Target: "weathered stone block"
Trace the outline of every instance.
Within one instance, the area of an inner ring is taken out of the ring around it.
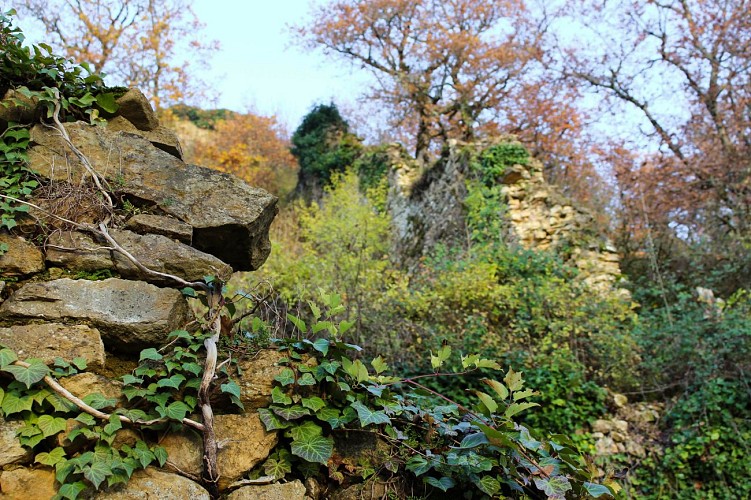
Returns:
[[[131,88],[122,96],[117,101],[118,106],[117,115],[125,118],[138,129],[144,131],[148,131],[153,130],[159,126],[159,120],[154,110],[145,95],[138,88]]]
[[[106,347],[125,352],[136,352],[148,346],[155,346],[165,342],[169,332],[183,327],[190,319],[189,308],[182,294],[177,290],[160,288],[146,283],[114,278],[100,281],[62,279],[46,282],[25,284],[0,306],[0,320],[27,321],[37,319],[55,322],[70,322],[85,323],[98,328]]]
[[[279,483],[255,486],[253,485],[240,488],[234,491],[227,496],[227,500],[302,500],[306,499],[306,489],[302,482],[297,480],[287,483]]]
[[[131,133],[110,131],[105,127],[94,127],[82,122],[65,125],[72,141],[92,163],[99,174],[113,182],[117,179],[119,191],[135,202],[157,207],[164,213],[193,226],[193,247],[213,255],[230,265],[237,271],[256,270],[266,259],[270,251],[268,232],[270,224],[277,212],[277,198],[263,190],[249,186],[236,177],[203,167],[188,165],[152,145],[147,139]],[[30,167],[44,177],[55,180],[80,179],[84,170],[77,158],[68,149],[56,131],[36,125],[32,130],[32,140],[36,145],[29,150]]]
[[[48,239],[46,251],[46,259],[49,263],[69,270],[89,272],[105,269],[112,269],[114,265],[111,258],[111,251],[103,247],[108,245],[104,242],[95,242],[90,235],[75,231],[54,232]]]
[[[225,445],[218,452],[217,465],[221,475],[219,483],[220,489],[224,489],[232,483],[241,478],[243,474],[265,459],[276,445],[278,440],[277,433],[267,432],[256,413],[239,415],[216,415],[215,420],[215,430],[217,442],[227,440]],[[169,434],[160,443],[168,452],[169,460],[182,470],[191,474],[200,475],[202,468],[202,438],[198,433],[187,430],[183,432]]]
[[[187,500],[210,500],[210,496],[204,488],[195,482],[179,475],[173,474],[150,467],[146,469],[134,472],[127,484],[119,484],[102,491],[85,493],[82,498],[102,500],[148,500],[152,499]]]
[[[127,221],[126,228],[140,234],[157,234],[181,241],[187,244],[191,244],[193,230],[191,226],[174,218],[156,215],[146,214],[136,214]]]
[[[197,281],[208,275],[220,276],[226,279],[232,274],[232,268],[228,265],[212,255],[208,254],[164,236],[154,234],[140,235],[127,230],[111,230],[110,235],[143,265],[152,270],[177,276],[189,281]],[[175,281],[143,272],[139,269],[127,258],[119,252],[113,252],[115,267],[121,276],[133,279],[140,279],[151,283],[167,285],[173,285]]]
[[[104,346],[98,330],[84,325],[67,325],[56,323],[47,324],[18,325],[7,328],[0,328],[0,343],[15,351],[20,359],[31,358],[38,358],[51,365],[57,356],[69,361],[77,357],[85,358],[89,367],[93,369],[103,368],[105,363],[105,355]]]
[[[54,497],[58,491],[55,485],[55,472],[53,468],[49,467],[42,467],[33,469],[23,468],[19,468],[2,472],[0,476],[0,487],[3,499],[25,500],[40,499],[49,499]]]
[[[20,420],[12,420],[8,421],[0,416],[0,467],[11,464],[27,461],[32,457],[32,452],[20,445],[17,435],[18,430],[26,424]],[[1,491],[5,492],[4,487]]]
[[[22,238],[13,236],[9,234],[0,232],[0,244],[6,244],[8,247],[7,251],[0,255],[0,277],[13,277],[30,275],[44,270],[44,258],[42,252],[33,244]]]

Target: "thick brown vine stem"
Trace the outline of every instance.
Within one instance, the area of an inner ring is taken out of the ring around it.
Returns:
[[[217,498],[219,493],[218,483],[219,477],[217,462],[217,455],[218,447],[214,430],[214,416],[210,401],[211,391],[211,384],[214,378],[217,364],[217,345],[221,330],[220,310],[223,306],[222,286],[221,282],[213,282],[207,293],[210,323],[209,327],[212,335],[205,340],[206,358],[202,380],[198,392],[199,403],[203,419],[203,443],[204,485],[213,498]]]

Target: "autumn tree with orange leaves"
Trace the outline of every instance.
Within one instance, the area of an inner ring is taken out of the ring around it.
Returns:
[[[623,110],[639,118],[640,132],[632,136],[621,155],[613,158],[622,195],[620,240],[624,249],[633,257],[649,251],[663,260],[671,256],[683,273],[698,272],[697,261],[710,270],[725,268],[727,276],[734,276],[730,288],[751,278],[751,259],[747,256],[751,241],[751,40],[751,3],[746,0],[666,0],[614,3],[595,1],[586,3],[577,22],[584,20],[582,34],[590,40],[589,44],[576,43],[567,54],[567,75],[596,91],[604,100],[603,108]],[[628,121],[622,120],[621,131]]]
[[[51,45],[74,60],[91,64],[97,73],[106,73],[108,83],[138,87],[148,95],[157,110],[175,103],[205,97],[207,93],[195,69],[217,46],[216,42],[204,40],[201,36],[203,26],[191,9],[192,0],[22,0],[17,8],[20,14],[29,16],[41,22],[51,40]],[[181,57],[181,50],[190,58]]]
[[[531,63],[539,58],[538,40],[540,33],[525,14],[524,2],[517,0],[482,2],[472,0],[339,0],[318,8],[314,13],[314,21],[310,26],[298,28],[298,33],[308,46],[319,47],[369,69],[379,82],[370,95],[390,108],[396,125],[413,127],[416,157],[425,160],[435,138],[473,139],[482,125],[497,116],[498,108],[519,86],[522,74]]]
[[[191,146],[192,156],[187,160],[235,175],[252,185],[263,188],[279,196],[287,195],[294,187],[297,174],[297,162],[290,152],[286,129],[273,117],[262,116],[251,113],[243,114],[237,113],[216,123],[213,130]]]

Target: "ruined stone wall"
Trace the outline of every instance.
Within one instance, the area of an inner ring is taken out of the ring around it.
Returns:
[[[581,278],[594,289],[609,290],[620,280],[619,255],[610,241],[598,232],[592,216],[587,210],[563,196],[558,189],[545,181],[540,163],[532,158],[528,165],[514,165],[507,168],[501,180],[507,211],[503,216],[509,229],[507,237],[509,244],[518,244],[526,248],[557,251],[572,265],[580,270]],[[413,268],[439,244],[468,245],[464,203],[467,195],[466,183],[469,177],[469,150],[480,151],[506,138],[469,145],[452,141],[443,157],[427,170],[423,172],[414,161],[395,156],[389,179],[390,187],[388,206],[393,218],[395,238],[393,255],[407,268]]]
[[[113,213],[102,212],[101,194],[92,188],[81,160],[52,128],[37,125],[31,130],[30,168],[39,174],[43,186],[30,201],[36,205],[12,232],[0,231],[0,240],[8,249],[0,258],[0,344],[15,350],[20,359],[39,358],[49,365],[57,359],[87,358],[88,372],[62,379],[63,386],[80,399],[95,392],[118,399],[118,407],[125,401],[118,378],[135,368],[140,350],[165,345],[169,332],[186,327],[194,318],[192,306],[168,274],[192,281],[211,275],[226,279],[233,271],[257,269],[271,251],[267,231],[277,211],[275,197],[223,173],[184,163],[176,135],[162,126],[141,92],[130,90],[120,101],[119,114],[96,126],[81,122],[64,125],[71,139],[105,181],[119,208]],[[247,472],[265,459],[278,441],[277,433],[266,432],[255,410],[268,404],[279,357],[277,351],[262,351],[251,361],[242,361],[238,380],[245,413],[215,416],[216,439],[223,444],[219,452],[220,488],[224,492]],[[163,469],[152,467],[135,473],[128,485],[95,494],[95,498],[210,498],[208,493],[197,481],[202,469],[202,437],[192,430],[162,436],[160,444],[166,448],[170,459]],[[19,445],[16,433],[24,424],[22,419],[0,420],[0,490],[4,498],[52,498],[56,490],[54,468],[35,464],[31,451]],[[235,490],[228,498],[305,498],[305,488],[299,481],[283,485],[249,486]],[[81,224],[106,222],[115,241],[148,268],[163,275],[144,272],[93,232],[79,230]],[[133,442],[134,430],[123,428],[116,436],[123,443]],[[65,436],[76,424],[70,421],[68,430],[55,437],[61,447],[72,446]],[[0,387],[11,380],[0,379]]]

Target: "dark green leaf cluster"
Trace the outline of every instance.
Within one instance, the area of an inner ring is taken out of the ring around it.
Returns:
[[[342,117],[334,104],[324,105],[316,105],[304,118],[301,124],[295,131],[291,139],[292,145],[291,152],[297,159],[300,166],[300,184],[308,184],[314,181],[319,188],[328,185],[333,174],[343,172],[347,167],[352,165],[361,153],[362,147],[361,141],[354,134],[350,133],[348,124]]]
[[[111,412],[108,420],[100,420],[80,409],[41,382],[48,376],[58,379],[77,374],[86,368],[86,360],[78,357],[69,363],[59,358],[49,367],[40,359],[28,359],[20,363],[14,351],[4,348],[0,350],[0,370],[9,374],[15,379],[0,391],[0,412],[5,419],[22,419],[24,424],[17,432],[20,444],[35,451],[35,463],[54,467],[56,480],[61,486],[55,498],[74,499],[91,485],[97,490],[106,482],[107,486],[127,482],[135,470],[142,469],[155,462],[162,466],[167,460],[166,450],[158,446],[150,446],[139,438],[132,446],[125,444],[115,445],[117,434],[123,427],[120,415],[136,420],[147,417],[143,411],[120,408],[118,401],[96,393],[88,394],[82,401],[92,408]]]
[[[472,408],[456,403],[421,384],[423,378],[458,377],[480,370],[501,370],[497,362],[474,355],[460,356],[460,370],[452,373],[440,373],[452,356],[452,349],[445,345],[429,356],[435,373],[404,379],[388,376],[388,364],[380,356],[367,363],[359,358],[360,348],[343,342],[335,337],[281,342],[287,357],[281,362],[286,366],[277,377],[270,406],[258,412],[267,430],[282,430],[286,439],[284,445],[263,466],[265,474],[280,478],[296,471],[304,475],[318,474],[322,466],[328,467],[328,476],[341,483],[361,479],[363,468],[356,469],[356,476],[335,459],[335,435],[350,430],[371,433],[386,441],[391,450],[387,463],[381,465],[387,470],[411,474],[414,482],[423,488],[465,492],[465,497],[542,495],[552,498],[611,497],[612,493],[607,487],[593,483],[582,458],[571,441],[564,436],[547,437],[518,423],[516,417],[537,404],[527,400],[537,393],[525,388],[521,373],[509,369],[502,381],[481,379],[487,389],[474,391]],[[292,315],[289,319],[308,336],[314,331],[341,331],[342,325],[327,319],[321,321],[321,311],[313,308],[314,324],[309,327]],[[323,309],[332,309],[330,301]]]
[[[496,186],[508,167],[515,165],[528,165],[530,158],[529,153],[525,147],[519,143],[513,142],[502,142],[502,143],[492,146],[484,150],[472,161],[470,161],[470,165],[475,173],[479,175],[481,181],[485,186],[490,187]]]
[[[15,12],[0,13],[0,99],[4,99],[8,90],[16,90],[0,106],[12,106],[28,110],[33,119],[50,118],[57,105],[61,120],[76,119],[97,120],[100,112],[113,113],[118,109],[115,100],[118,90],[105,88],[101,75],[93,73],[87,64],[75,65],[69,61],[53,54],[51,48],[46,44],[23,46],[24,36],[20,29],[13,25],[11,17]],[[26,150],[29,143],[29,123],[0,123],[0,194],[19,200],[25,199],[38,184],[26,165],[27,161]],[[16,225],[16,214],[27,211],[29,207],[3,197],[0,201],[0,227],[11,229]]]

